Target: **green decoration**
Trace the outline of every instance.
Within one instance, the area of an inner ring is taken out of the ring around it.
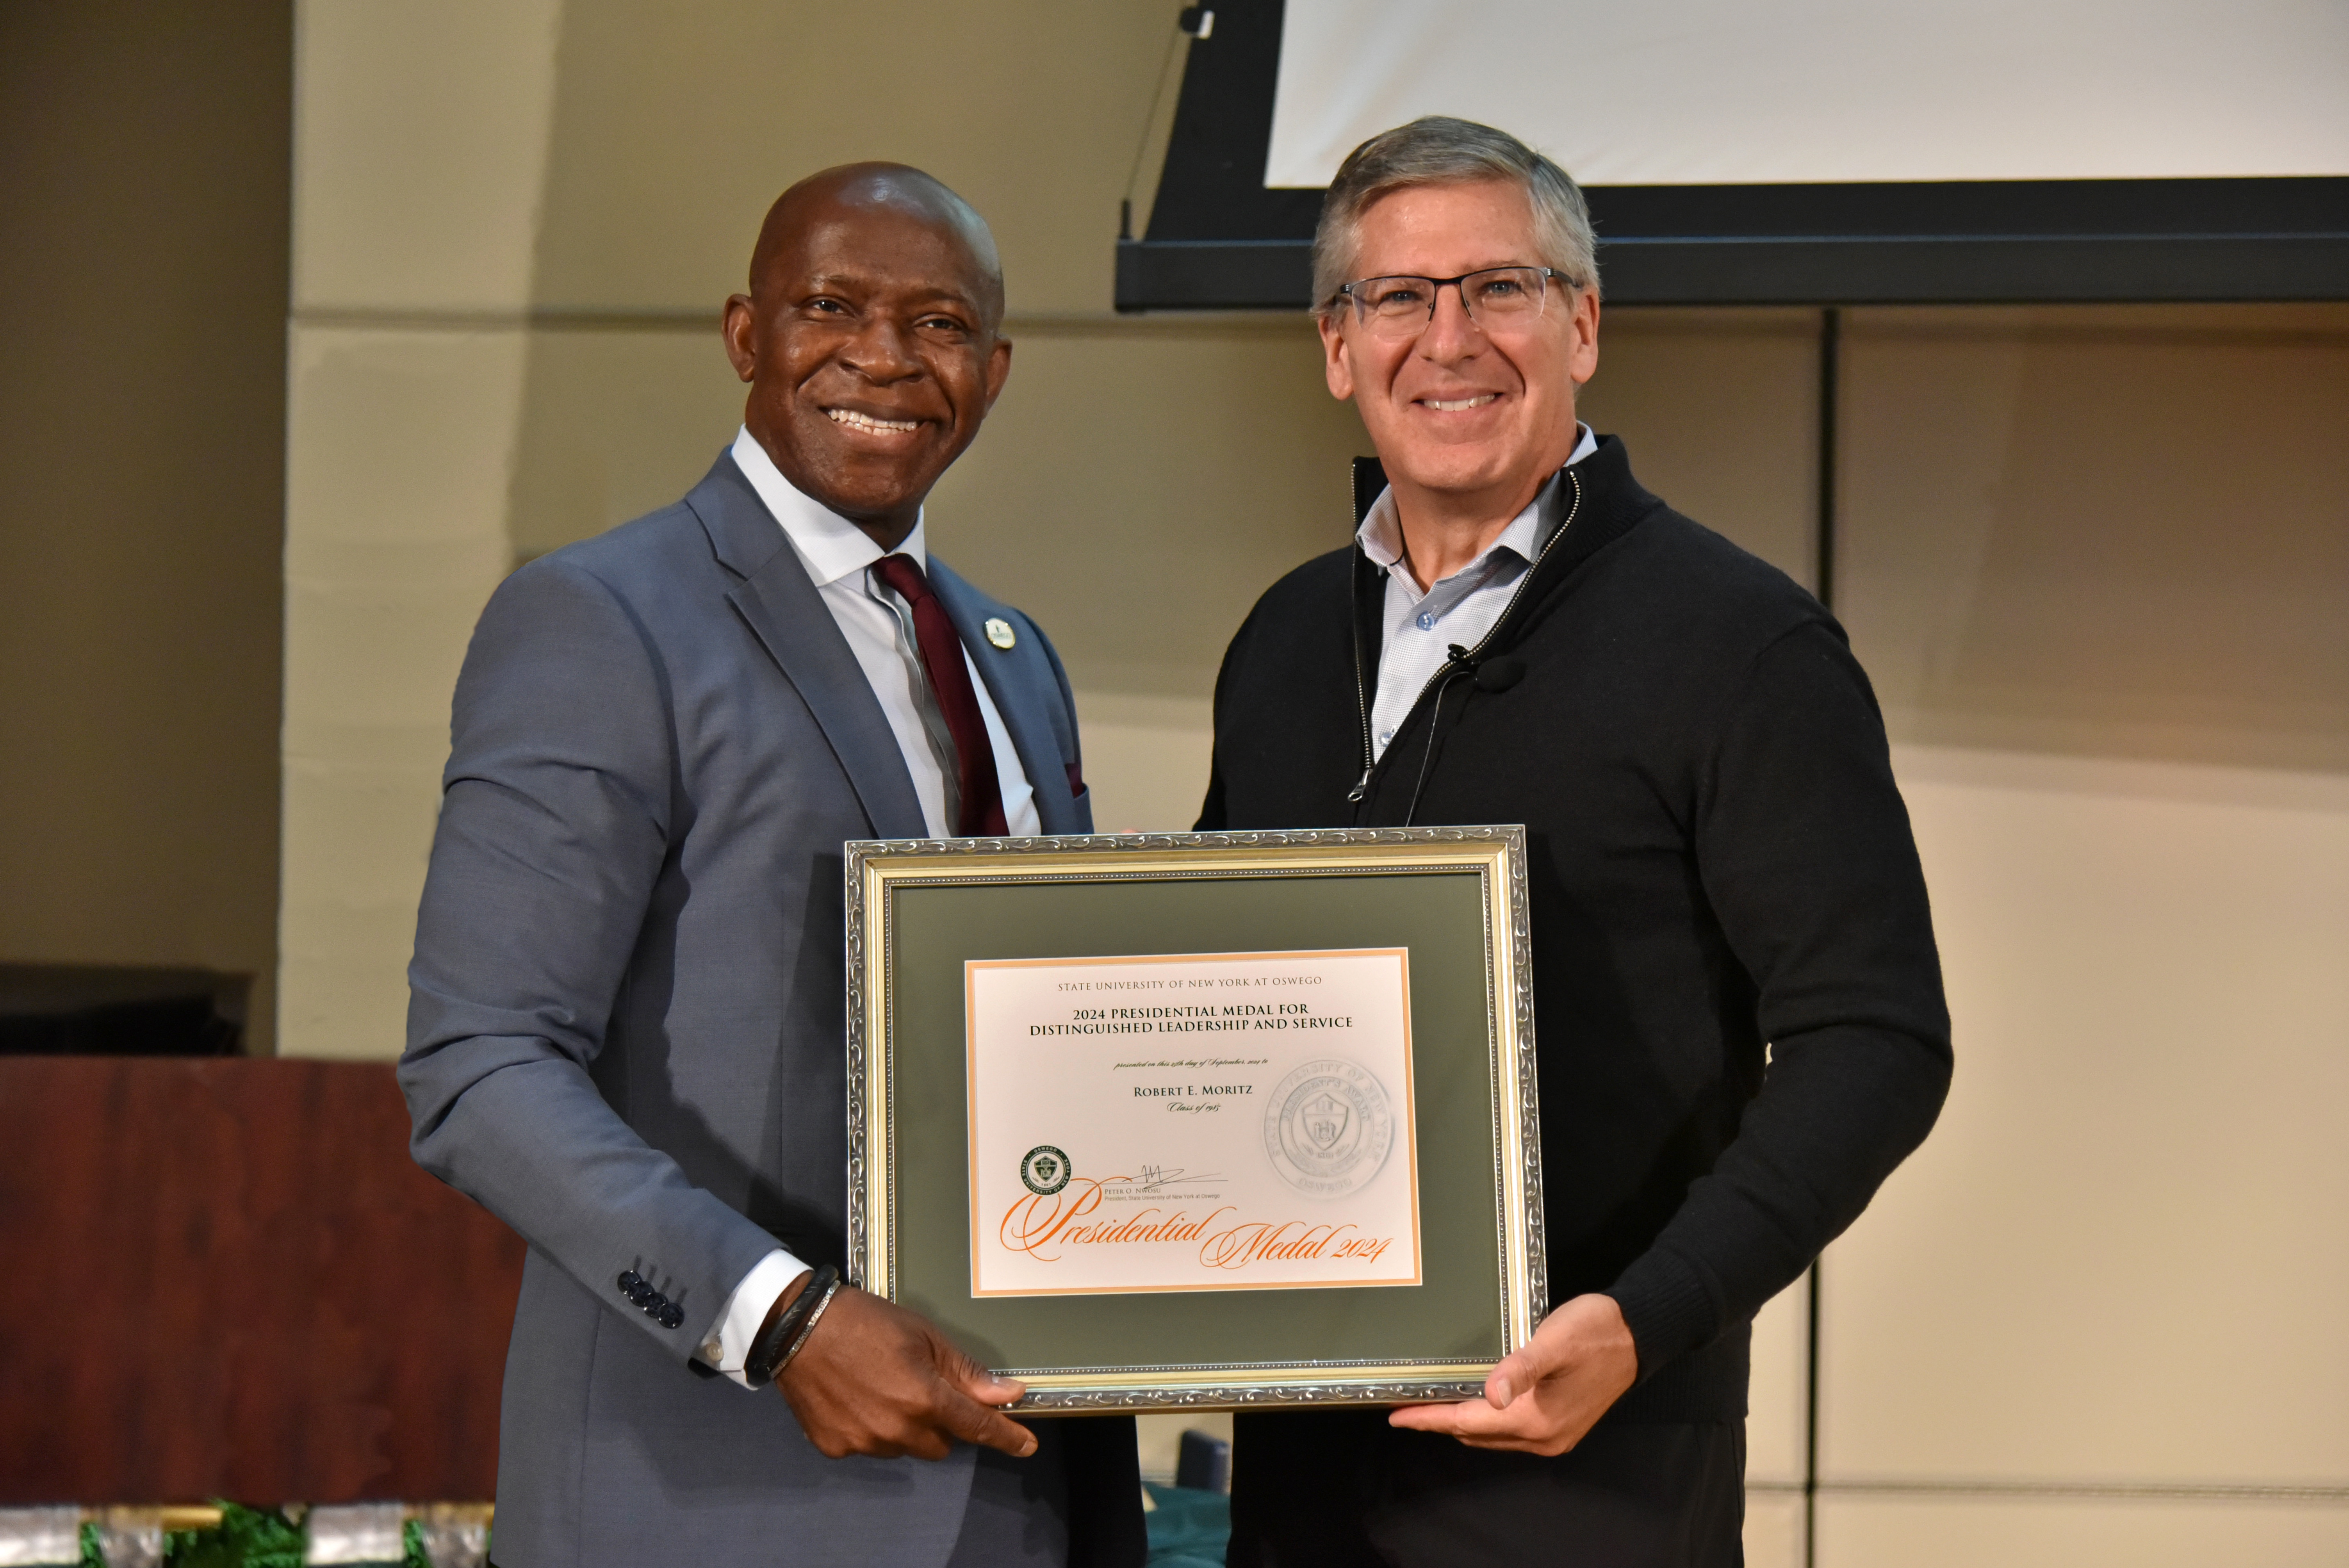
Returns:
[[[167,1535],[164,1561],[168,1568],[303,1568],[305,1556],[305,1532],[277,1510],[259,1511],[215,1499],[223,1514],[220,1525],[212,1529],[171,1532]]]
[[[215,1499],[222,1516],[218,1527],[164,1532],[164,1568],[304,1568],[306,1555],[306,1532],[278,1510],[257,1510]],[[410,1518],[403,1525],[403,1568],[433,1568],[424,1550],[421,1523]],[[99,1547],[99,1532],[96,1522],[85,1522],[80,1529],[81,1568],[108,1568]]]

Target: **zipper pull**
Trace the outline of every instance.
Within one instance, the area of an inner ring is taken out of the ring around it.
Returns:
[[[1349,803],[1358,804],[1364,799],[1371,769],[1367,767],[1355,786],[1347,797]]]

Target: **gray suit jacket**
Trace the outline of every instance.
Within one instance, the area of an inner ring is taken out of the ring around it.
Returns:
[[[745,1563],[792,1560],[936,1566],[952,1552],[972,1487],[973,1450],[940,1462],[823,1460],[772,1392],[750,1393],[691,1361],[734,1285],[779,1240],[809,1262],[843,1261],[845,1199],[843,841],[925,835],[916,792],[881,707],[785,536],[728,456],[680,503],[522,567],[500,586],[480,620],[456,690],[445,794],[419,921],[403,1083],[419,1163],[496,1212],[531,1243],[505,1375],[495,1553],[505,1568],[548,1564]],[[929,575],[978,665],[1031,782],[1045,834],[1091,830],[1066,674],[1040,629],[932,560]],[[616,1282],[632,1271],[678,1310],[656,1315],[628,1301]],[[998,650],[980,631],[990,615],[1014,625],[1014,646]]]

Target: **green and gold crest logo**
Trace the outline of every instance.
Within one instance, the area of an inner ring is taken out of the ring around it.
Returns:
[[[1032,1149],[1023,1159],[1020,1165],[1020,1178],[1030,1191],[1040,1195],[1049,1195],[1061,1191],[1071,1179],[1070,1164],[1067,1155],[1056,1147],[1046,1145]]]

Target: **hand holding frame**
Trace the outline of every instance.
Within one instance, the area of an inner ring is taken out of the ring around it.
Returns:
[[[804,1346],[775,1380],[813,1446],[832,1459],[854,1453],[890,1459],[909,1454],[930,1460],[944,1459],[955,1441],[979,1443],[1024,1458],[1038,1446],[1034,1434],[990,1407],[1010,1404],[1025,1394],[1022,1383],[996,1377],[972,1361],[922,1316],[843,1284]],[[778,1300],[772,1312],[779,1315],[806,1286],[811,1275],[802,1275]]]
[[[1572,1449],[1634,1382],[1638,1373],[1637,1349],[1616,1301],[1605,1295],[1586,1295],[1570,1300],[1542,1321],[1530,1341],[1497,1364],[1486,1380],[1485,1399],[1399,1408],[1390,1415],[1391,1426],[1452,1434],[1469,1446],[1555,1456]]]

